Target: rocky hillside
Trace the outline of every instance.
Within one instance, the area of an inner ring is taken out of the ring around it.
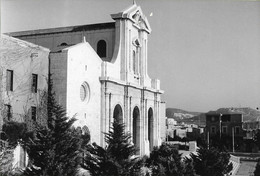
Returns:
[[[189,119],[202,113],[198,112],[191,112],[179,109],[173,108],[167,108],[166,111],[166,115],[168,118],[172,118],[176,120],[177,121],[181,121],[187,119]]]
[[[173,118],[177,121],[179,122],[183,122],[189,124],[191,123],[196,124],[201,126],[205,126],[206,124],[206,113],[191,112],[179,109],[171,108],[167,108],[166,111],[166,116],[169,118]],[[230,113],[228,114],[237,113],[242,113],[243,115],[243,120],[246,121],[256,121],[259,119],[260,121],[260,111],[255,109],[249,108],[220,108],[215,111],[211,111],[207,112],[208,113],[223,113],[221,114]]]
[[[243,114],[243,120],[246,121],[257,121],[258,117],[260,121],[260,111],[258,110],[247,107],[248,108],[221,108],[215,111],[208,111],[211,112],[215,112],[224,114],[225,113],[231,113],[229,114],[235,113],[239,113]]]

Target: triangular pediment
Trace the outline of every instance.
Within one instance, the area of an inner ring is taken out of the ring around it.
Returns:
[[[128,19],[132,21],[136,26],[142,30],[144,30],[148,32],[149,34],[151,31],[151,29],[148,21],[146,17],[143,13],[140,6],[138,6],[135,4],[132,5],[121,12],[120,12],[116,14],[111,14],[111,16],[114,20],[121,19]]]

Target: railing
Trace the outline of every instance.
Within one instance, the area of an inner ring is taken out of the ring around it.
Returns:
[[[231,164],[232,162],[233,167],[231,173],[230,171],[230,175],[236,175],[237,172],[240,166],[240,157],[237,157],[233,155],[229,155],[231,156],[230,159]],[[228,173],[227,175],[229,175]]]
[[[235,163],[240,163],[240,157],[235,156],[233,155],[229,155],[231,156],[230,159],[232,161],[237,162]]]

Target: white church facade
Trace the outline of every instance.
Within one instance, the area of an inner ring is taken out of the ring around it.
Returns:
[[[151,79],[148,75],[148,44],[148,36],[151,32],[150,26],[140,7],[135,4],[119,13],[110,15],[116,22],[87,25],[27,31],[12,33],[10,35],[36,44],[50,49],[50,71],[52,76],[55,94],[58,102],[66,109],[67,113],[70,117],[74,116],[78,119],[74,125],[84,127],[90,132],[91,138],[91,142],[95,142],[101,146],[105,146],[104,136],[104,132],[108,132],[114,119],[118,119],[125,123],[126,131],[131,132],[133,142],[139,150],[139,155],[149,154],[153,146],[158,146],[165,138],[166,119],[165,116],[165,103],[160,99],[163,92],[160,88],[160,81],[156,79]]]

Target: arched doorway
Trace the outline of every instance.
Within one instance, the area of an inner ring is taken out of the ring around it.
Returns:
[[[133,142],[135,146],[138,150],[137,154],[141,153],[139,152],[140,150],[140,112],[138,107],[136,106],[133,111]]]
[[[148,113],[148,134],[149,148],[151,152],[153,149],[153,132],[154,130],[153,127],[154,129],[153,124],[154,124],[153,119],[153,112],[152,108],[149,108]]]
[[[117,104],[114,109],[113,116],[114,120],[118,121],[119,123],[123,123],[123,115],[121,106],[118,104]]]

